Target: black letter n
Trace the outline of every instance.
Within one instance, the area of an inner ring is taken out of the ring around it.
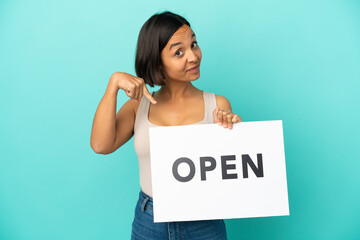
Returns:
[[[242,162],[243,174],[243,178],[248,178],[248,165],[249,165],[257,177],[264,177],[263,169],[262,154],[257,154],[257,163],[258,167],[256,167],[254,163],[248,154],[244,154],[243,156],[242,154]]]

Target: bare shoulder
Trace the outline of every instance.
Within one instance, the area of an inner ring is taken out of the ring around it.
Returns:
[[[220,95],[216,95],[216,99],[217,105],[219,108],[219,109],[224,110],[230,110],[230,111],[232,110],[231,107],[230,101],[225,97]]]
[[[110,153],[115,151],[116,150],[124,144],[132,137],[134,133],[134,129],[136,114],[139,105],[139,101],[132,99],[130,99],[121,107],[116,115],[116,120],[115,125],[116,131],[115,140],[113,146],[105,153]]]
[[[136,115],[139,106],[139,102],[141,102],[134,99],[129,99],[129,100],[125,102],[116,115],[116,125],[121,127],[126,126],[132,130],[134,126]]]
[[[133,107],[135,116],[136,116],[138,108],[139,108],[140,100],[129,99],[128,101],[131,106]]]
[[[128,101],[124,103],[123,107],[133,112],[134,114],[135,117],[140,103],[140,101],[133,99],[129,99]]]

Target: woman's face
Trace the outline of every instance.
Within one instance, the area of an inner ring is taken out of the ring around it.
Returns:
[[[188,25],[185,24],[177,30],[173,35],[161,53],[161,58],[163,63],[163,67],[162,69],[166,80],[189,81],[197,80],[200,76],[200,64],[202,56],[201,51],[196,41],[196,37],[193,31]],[[195,69],[191,69],[195,67]]]

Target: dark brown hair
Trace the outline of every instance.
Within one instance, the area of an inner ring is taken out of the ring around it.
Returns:
[[[184,18],[178,15],[168,11],[156,14],[152,16],[145,22],[140,31],[137,44],[135,64],[135,69],[137,76],[143,79],[146,83],[152,87],[155,85],[161,86],[166,84],[164,77],[160,69],[161,66],[163,66],[161,58],[161,52],[175,32],[182,26],[185,24],[190,27],[190,23]]]

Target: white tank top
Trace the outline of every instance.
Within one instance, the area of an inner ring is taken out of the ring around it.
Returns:
[[[149,121],[148,116],[150,101],[143,95],[138,107],[135,120],[134,131],[134,146],[136,154],[138,158],[140,187],[142,191],[152,197],[152,181],[151,177],[150,156],[149,131],[149,127],[160,127],[154,124]],[[216,109],[216,98],[215,94],[203,91],[203,97],[205,104],[204,119],[201,121],[193,124],[203,124],[214,123],[214,120],[212,112]]]

